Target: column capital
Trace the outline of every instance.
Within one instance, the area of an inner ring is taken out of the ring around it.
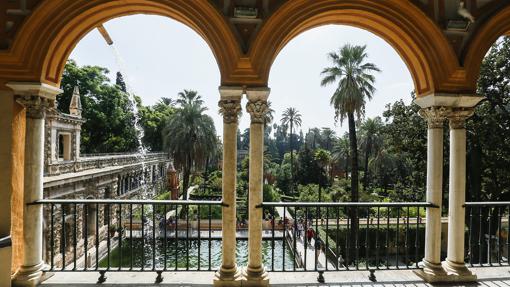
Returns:
[[[442,129],[443,127],[444,122],[451,110],[451,108],[449,108],[441,106],[433,106],[431,107],[423,108],[419,110],[419,115],[423,118],[427,120],[429,130],[430,129]]]
[[[55,103],[56,96],[64,91],[60,89],[50,85],[42,83],[26,82],[10,82],[5,85],[12,89],[17,97],[16,101],[26,108],[28,118],[41,119],[45,117],[47,110],[56,108]]]
[[[49,108],[54,108],[54,100],[53,100],[35,95],[27,95],[23,96],[17,96],[16,102],[25,107],[26,111],[26,117],[36,119],[41,119],[45,118],[46,112]]]
[[[451,109],[447,116],[449,123],[450,129],[465,129],[465,124],[466,120],[474,114],[474,108],[458,108],[454,109]]]
[[[265,124],[265,117],[268,111],[269,111],[269,107],[267,101],[270,91],[270,89],[266,87],[262,87],[260,88],[251,88],[246,90],[246,93],[248,100],[246,107],[247,112],[251,115],[251,122],[256,123]]]
[[[228,124],[237,123],[239,117],[241,113],[241,102],[240,98],[238,99],[221,99],[218,103],[219,108],[219,113],[223,116],[223,120],[224,124]]]
[[[264,124],[266,115],[269,109],[269,107],[267,102],[268,101],[259,99],[260,100],[251,100],[247,103],[246,108],[247,112],[251,115],[251,123]]]

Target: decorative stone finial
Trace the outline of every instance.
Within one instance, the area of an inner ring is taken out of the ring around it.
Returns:
[[[81,118],[82,108],[81,100],[78,86],[75,86],[69,108],[70,114],[74,116],[79,117]]]
[[[424,108],[419,111],[419,115],[423,118],[427,120],[429,130],[430,129],[443,128],[444,122],[447,116],[450,112],[452,108],[433,106],[432,107]]]
[[[225,124],[237,123],[241,112],[241,109],[240,100],[234,99],[225,99],[220,101],[219,100],[218,105],[220,108],[219,113],[223,116],[223,120]]]
[[[54,100],[39,96],[35,95],[30,96],[29,94],[24,96],[19,96],[16,100],[17,102],[26,108],[26,115],[28,118],[39,119],[43,119],[45,116],[48,109],[53,106],[53,102]]]
[[[268,113],[269,108],[266,100],[262,100],[258,99],[260,100],[255,100],[253,101],[251,100],[247,103],[246,108],[247,112],[250,113],[251,117],[251,123],[258,123],[262,124],[265,122],[265,118],[267,111]]]

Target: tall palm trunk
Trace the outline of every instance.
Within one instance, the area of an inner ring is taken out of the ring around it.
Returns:
[[[348,113],[349,137],[350,143],[351,165],[351,202],[359,202],[358,185],[358,159],[357,142],[356,133],[354,113]],[[351,262],[356,257],[358,238],[358,209],[354,207],[350,209],[351,226],[350,245],[350,255],[349,257]]]
[[[192,161],[192,157],[188,153],[187,158],[187,163],[183,171],[183,200],[186,200],[187,198],[187,190],[188,190],[191,173]]]
[[[293,196],[294,192],[294,181],[293,162],[293,154],[292,141],[293,125],[291,120],[290,125],[290,131],[289,140],[290,154],[291,160],[290,164],[291,170],[291,193]]]
[[[366,192],[368,185],[368,164],[371,151],[372,147],[372,140],[371,136],[368,136],[367,141],[367,143],[365,149],[364,168],[363,187]]]

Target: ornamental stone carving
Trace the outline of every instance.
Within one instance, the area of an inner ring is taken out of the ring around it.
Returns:
[[[247,113],[248,112],[251,116],[251,123],[257,123],[262,124],[265,122],[265,118],[269,108],[266,100],[256,100],[254,101],[249,101],[246,106]]]
[[[29,118],[38,119],[42,119],[46,116],[46,111],[54,106],[54,100],[53,100],[35,95],[30,96],[19,96],[16,101],[22,105],[26,108],[26,116]]]
[[[239,117],[241,113],[241,109],[240,100],[224,99],[226,100],[220,100],[218,103],[219,109],[220,107],[219,113],[223,116],[223,120],[225,124],[230,124],[237,123]]]
[[[423,118],[427,120],[429,130],[430,129],[434,129],[443,128],[444,122],[447,117],[447,115],[451,112],[451,108],[445,107],[444,107],[433,106],[428,108],[424,108],[419,111],[419,115]]]
[[[460,108],[456,109],[453,109],[448,113],[447,117],[448,117],[450,129],[465,129],[465,124],[466,120],[474,114],[474,109],[472,108]]]

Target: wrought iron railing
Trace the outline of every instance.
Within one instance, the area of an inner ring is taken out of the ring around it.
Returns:
[[[419,268],[418,263],[423,259],[424,253],[425,227],[425,208],[436,208],[433,204],[424,202],[394,203],[361,202],[357,203],[321,203],[315,202],[301,203],[265,202],[258,207],[264,208],[266,229],[265,233],[270,243],[270,264],[266,264],[266,268],[272,271],[314,271],[319,272],[319,281],[323,279],[323,271],[360,270],[368,270],[373,279],[375,270],[386,269],[404,269]],[[279,232],[283,232],[284,236],[274,236]],[[281,246],[282,251],[275,247]]]
[[[46,250],[45,255],[48,266],[46,271],[92,271],[101,272],[99,282],[104,282],[106,272],[123,271],[148,271],[157,272],[159,282],[163,271],[181,271],[185,270],[202,271],[213,271],[222,263],[212,257],[221,252],[221,220],[213,220],[213,214],[221,214],[221,207],[226,205],[219,201],[183,201],[161,200],[71,200],[43,199],[32,204],[44,204]]]
[[[510,266],[510,238],[509,234],[510,208],[510,202],[469,202],[465,203],[467,220],[466,243],[467,248],[466,257],[466,262],[471,266],[479,267],[506,266]]]

